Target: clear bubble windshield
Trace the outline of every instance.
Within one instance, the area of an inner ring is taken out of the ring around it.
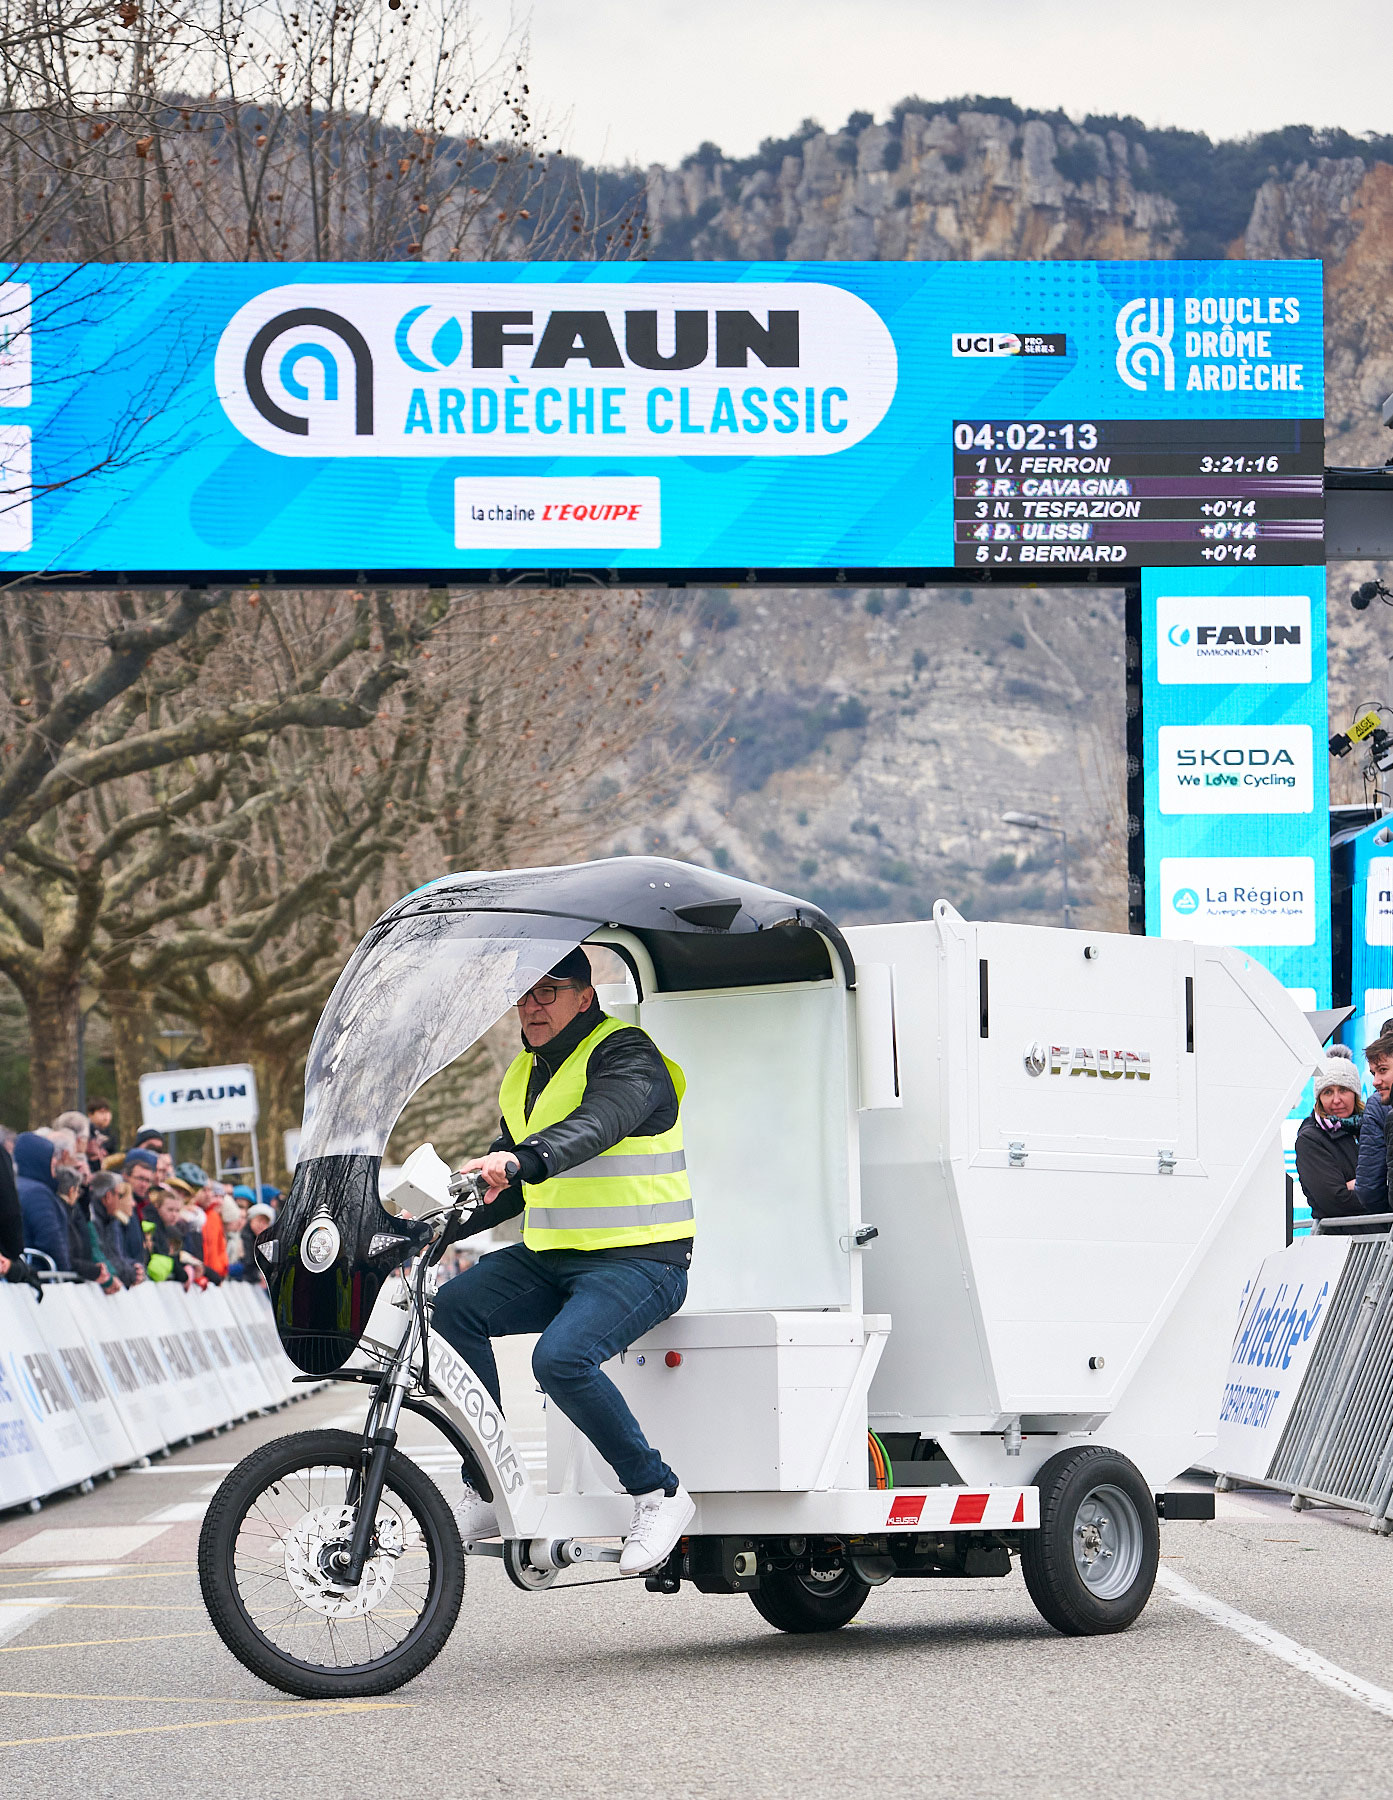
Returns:
[[[308,1058],[301,1159],[358,1155],[381,1156],[393,1126],[409,1099],[425,1081],[459,1057],[593,928],[582,920],[498,912],[428,912],[400,917],[369,932],[342,973],[317,1027]]]

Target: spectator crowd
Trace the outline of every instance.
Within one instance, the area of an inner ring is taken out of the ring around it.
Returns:
[[[1363,1049],[1374,1093],[1366,1097],[1350,1051],[1342,1045],[1332,1046],[1316,1075],[1314,1108],[1298,1129],[1295,1144],[1297,1178],[1314,1217],[1319,1220],[1390,1214],[1390,1164],[1393,1154],[1393,1018],[1384,1021],[1376,1038]],[[1384,1231],[1388,1226],[1370,1221],[1363,1231]]]
[[[63,1111],[50,1126],[14,1135],[0,1128],[0,1278],[37,1284],[38,1271],[56,1271],[97,1285],[109,1296],[148,1280],[202,1286],[227,1280],[262,1281],[253,1253],[256,1238],[272,1223],[280,1192],[271,1186],[230,1185],[211,1178],[196,1161],[173,1162],[161,1133],[148,1127],[137,1132],[129,1149],[116,1147],[110,1104],[96,1099],[86,1111]]]

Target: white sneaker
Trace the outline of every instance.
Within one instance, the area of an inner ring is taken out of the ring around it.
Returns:
[[[463,1496],[453,1509],[454,1516],[458,1525],[462,1542],[467,1546],[472,1542],[501,1535],[494,1506],[485,1500],[467,1480],[464,1485]]]
[[[674,1496],[667,1496],[662,1489],[635,1497],[634,1517],[630,1532],[625,1541],[619,1565],[621,1575],[637,1575],[656,1568],[665,1562],[695,1514],[695,1504],[687,1491],[679,1486]]]

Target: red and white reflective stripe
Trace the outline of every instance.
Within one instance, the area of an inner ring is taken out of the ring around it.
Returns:
[[[1027,1529],[1039,1528],[1038,1490],[1033,1487],[998,1487],[980,1488],[941,1487],[925,1490],[897,1490],[888,1497],[885,1529],[908,1531],[998,1529],[1014,1526]]]

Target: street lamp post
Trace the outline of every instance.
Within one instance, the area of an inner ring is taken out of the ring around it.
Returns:
[[[1003,823],[1027,829],[1042,831],[1058,836],[1061,841],[1060,863],[1062,878],[1064,929],[1071,929],[1071,909],[1069,887],[1068,842],[1067,830],[1038,814],[1009,811],[1001,815]]]

